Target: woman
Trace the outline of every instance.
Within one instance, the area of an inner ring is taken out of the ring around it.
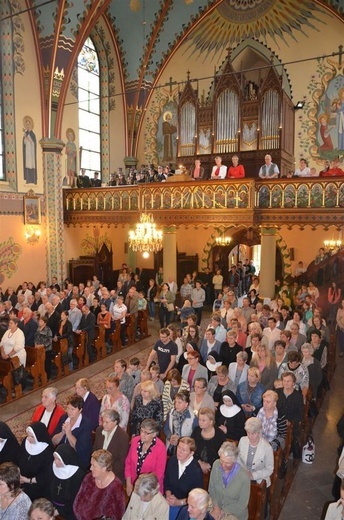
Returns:
[[[179,438],[176,454],[169,459],[166,469],[164,482],[166,499],[170,507],[169,520],[173,520],[177,517],[181,507],[186,504],[188,493],[194,488],[203,487],[203,474],[199,464],[194,458],[194,454],[196,447],[194,439],[187,436]]]
[[[334,325],[338,308],[341,298],[341,290],[337,285],[335,281],[332,281],[330,286],[328,289],[327,298],[330,308],[330,310],[328,318],[328,323]]]
[[[61,315],[61,319],[58,330],[58,334],[55,336],[54,340],[67,339],[68,343],[68,354],[70,357],[71,361],[69,364],[69,369],[73,371],[73,364],[72,357],[74,346],[74,338],[73,333],[72,324],[69,320],[69,311],[62,311]]]
[[[33,501],[30,508],[28,512],[28,520],[55,520],[55,508],[51,502],[44,498],[40,498]]]
[[[196,345],[196,349],[198,350],[199,349],[200,341],[200,329],[195,323],[184,328],[182,336],[183,343],[186,348],[187,344],[191,342]]]
[[[319,296],[319,291],[312,281],[310,281],[308,285],[307,292],[311,297],[313,299],[311,300],[315,302],[318,300]]]
[[[45,350],[45,369],[48,381],[51,377],[51,367],[52,361],[54,354],[52,347],[52,331],[47,325],[48,317],[41,315],[38,320],[38,328],[36,332],[34,337],[35,345],[43,345]]]
[[[281,365],[287,361],[286,344],[283,340],[279,340],[275,342],[273,352],[277,368],[278,370]]]
[[[112,458],[110,453],[105,450],[97,450],[92,454],[91,463],[91,472],[86,475],[75,498],[73,507],[75,516],[77,520],[93,519],[102,517],[109,518],[113,520],[121,520],[123,516],[125,508],[125,501],[124,490],[121,482],[112,470]]]
[[[258,411],[257,417],[262,421],[262,437],[271,444],[273,451],[277,451],[279,447],[284,448],[287,431],[287,424],[285,416],[279,416],[277,408],[278,394],[272,390],[268,390],[263,395],[263,407]]]
[[[142,383],[141,384],[141,392],[135,399],[134,405],[130,420],[130,433],[131,437],[138,435],[140,431],[140,426],[143,419],[148,418],[154,419],[158,425],[159,431],[162,427],[163,423],[163,405],[156,387],[152,381],[147,381]]]
[[[306,366],[301,364],[301,356],[299,352],[295,351],[288,352],[288,359],[287,363],[283,363],[280,367],[278,373],[279,379],[283,372],[293,372],[296,378],[296,382],[295,386],[296,390],[301,390],[305,402],[309,386],[309,375],[308,370]]]
[[[236,392],[238,384],[243,382],[247,380],[247,375],[249,367],[246,363],[248,359],[248,353],[245,351],[241,352],[238,352],[236,356],[236,362],[229,363],[228,371],[228,375],[230,379],[234,385],[234,392]]]
[[[250,365],[251,367],[255,367],[259,369],[261,376],[261,383],[266,390],[272,389],[275,379],[277,379],[277,374],[278,372],[275,360],[269,348],[263,345],[259,345],[256,353],[252,357]]]
[[[217,299],[220,292],[221,294],[222,290],[223,282],[223,277],[221,274],[221,269],[217,269],[215,274],[212,279],[212,284],[214,285],[214,289],[215,299]]]
[[[307,302],[303,302],[302,307],[303,316],[302,321],[305,325],[306,327],[306,331],[308,330],[309,326],[308,327],[308,322],[312,320],[313,316],[313,310],[311,305]]]
[[[9,320],[8,326],[8,330],[4,334],[1,340],[0,346],[1,354],[2,359],[10,359],[11,357],[18,356],[20,364],[25,367],[26,363],[25,336],[21,329],[18,328],[19,320],[18,318],[13,318]]]
[[[322,370],[321,365],[318,359],[314,358],[313,353],[314,353],[314,349],[310,343],[304,343],[301,348],[302,356],[302,365],[306,367],[308,371],[309,377],[309,388],[311,389],[313,398],[316,399],[318,392],[318,388],[321,383],[323,378],[323,374]]]
[[[165,445],[157,436],[159,432],[158,425],[154,419],[144,419],[141,424],[140,430],[140,434],[132,439],[129,451],[125,463],[125,475],[127,496],[131,495],[135,482],[140,474],[153,472],[157,475],[161,492],[163,492],[163,481],[167,458]]]
[[[149,281],[149,284],[147,292],[147,296],[149,315],[149,319],[154,322],[155,316],[155,302],[157,295],[158,287],[154,279],[152,277]]]
[[[175,298],[175,294],[170,291],[167,283],[162,284],[162,289],[159,296],[160,301],[159,308],[159,313],[160,327],[163,328],[168,326],[170,322],[173,311],[172,308],[174,304]]]
[[[105,340],[107,351],[109,352],[112,350],[112,346],[110,345],[111,323],[111,314],[107,308],[106,304],[102,303],[100,306],[100,311],[97,316],[97,323],[98,327],[103,326],[105,330]]]
[[[190,395],[190,407],[196,417],[198,417],[199,411],[202,408],[209,408],[215,412],[215,404],[213,398],[209,394],[207,390],[207,382],[206,378],[196,378],[194,382],[194,391]]]
[[[125,459],[129,450],[129,437],[126,431],[123,430],[119,425],[120,421],[120,417],[117,411],[112,409],[106,409],[101,414],[101,419],[102,425],[97,427],[95,434],[95,438],[93,446],[93,451],[97,451],[99,449],[103,449],[107,450],[111,453],[112,457],[113,471],[121,481],[123,483],[125,482],[124,473],[124,469]]]
[[[18,467],[11,462],[5,462],[0,465],[0,518],[5,520],[22,520],[27,517],[31,502],[31,501],[27,494],[20,489],[20,471]]]
[[[84,403],[84,399],[76,394],[68,398],[66,408],[67,413],[60,418],[55,434],[52,439],[53,445],[56,446],[60,444],[67,443],[76,451],[81,463],[86,470],[89,466],[92,449],[92,427],[90,421],[82,415],[82,410]]]
[[[196,342],[191,340],[186,343],[185,348],[184,354],[180,356],[179,361],[177,365],[177,369],[182,373],[184,367],[188,365],[188,362],[187,357],[189,352],[193,352],[194,351],[199,352],[199,349]]]
[[[247,381],[239,384],[237,388],[236,395],[241,406],[246,416],[246,417],[250,417],[254,413],[256,414],[262,405],[262,396],[265,390],[263,385],[260,383],[261,375],[259,369],[255,367],[249,367]]]
[[[248,332],[247,331],[247,321],[244,316],[241,308],[236,307],[233,311],[233,318],[234,318],[238,321],[239,327],[240,330],[244,333]]]
[[[319,331],[321,335],[321,339],[324,340],[328,345],[330,342],[330,333],[329,328],[325,325],[324,324],[322,318],[319,316],[314,315],[309,328],[307,332],[307,341],[310,342],[311,340],[311,336],[314,331]]]
[[[303,317],[303,313],[300,311],[295,310],[293,315],[293,319],[288,321],[286,326],[286,330],[290,330],[293,335],[292,325],[297,325],[299,329],[298,333],[304,336],[306,335],[306,326],[302,321]]]
[[[186,325],[187,327],[187,318],[191,315],[195,314],[195,311],[191,304],[190,300],[186,299],[183,303],[182,307],[176,307],[176,310],[178,315],[180,319],[180,328],[183,329]]]
[[[121,419],[119,426],[126,431],[129,419],[130,408],[130,404],[126,396],[120,392],[119,387],[120,383],[120,379],[116,376],[110,374],[106,379],[105,383],[106,387],[106,393],[102,399],[100,412],[110,408],[116,410],[119,414]]]
[[[168,372],[162,395],[163,413],[164,415],[163,419],[165,421],[170,410],[173,408],[175,395],[179,392],[184,391],[190,392],[190,387],[188,383],[181,377],[180,371],[174,368]]]
[[[300,328],[298,324],[293,322],[291,325],[290,330],[291,334],[290,341],[290,345],[293,350],[300,350],[302,345],[306,340],[306,336],[304,334],[300,334]]]
[[[195,426],[197,421],[190,407],[190,399],[189,392],[184,391],[182,392],[178,392],[175,396],[174,403],[174,407],[168,414],[164,427],[164,431],[166,438],[167,455],[170,456],[175,454],[177,445],[180,437],[190,436]]]
[[[339,350],[339,357],[343,357],[344,355],[344,298],[341,302],[341,306],[340,307],[337,311],[336,317],[337,339]]]
[[[122,520],[154,520],[158,518],[161,520],[168,520],[169,516],[169,506],[167,502],[160,492],[159,483],[157,477],[154,473],[141,474],[136,481],[135,486],[125,513]]]
[[[199,352],[195,350],[190,350],[192,351],[187,352],[187,358],[188,364],[184,366],[182,372],[182,376],[183,380],[187,381],[192,391],[194,390],[194,382],[196,378],[202,377],[208,380],[208,372],[206,368],[200,364],[200,359],[201,357]]]
[[[212,376],[210,380],[208,385],[208,389],[209,395],[213,398],[216,409],[221,401],[221,399],[223,390],[229,390],[234,391],[234,384],[228,376],[228,368],[224,365],[220,365],[216,370],[216,376]]]
[[[20,446],[17,439],[9,427],[4,421],[0,421],[0,464],[7,462],[12,462],[16,465],[18,463],[19,453]]]
[[[256,353],[259,345],[262,344],[268,345],[268,340],[267,336],[263,336],[260,334],[256,333],[252,333],[247,339],[248,342],[250,337],[249,347],[248,345],[245,349],[245,353],[246,351],[248,358],[247,357],[247,362],[249,365],[251,361],[254,353]]]
[[[248,516],[248,504],[250,493],[250,480],[247,471],[241,467],[237,460],[238,460],[239,449],[231,442],[224,442],[219,451],[219,459],[215,461],[211,472],[209,486],[209,493],[213,503],[213,507],[212,514],[215,520],[220,520],[222,515],[230,513],[236,516],[240,520],[247,520]]]
[[[167,328],[171,331],[170,337],[176,344],[178,348],[178,353],[176,359],[176,364],[178,364],[179,360],[183,353],[183,343],[176,326],[174,324],[170,324]]]
[[[187,505],[182,508],[178,516],[178,520],[214,520],[214,519],[208,510],[210,509],[211,505],[210,497],[208,493],[204,489],[200,488],[195,488],[189,492],[187,500]]]
[[[239,441],[241,437],[245,435],[244,425],[245,423],[245,415],[241,407],[237,398],[234,393],[228,390],[224,390],[222,393],[222,404],[218,408],[216,414],[216,425],[223,431],[227,438],[235,441]]]
[[[215,414],[212,409],[204,407],[199,410],[198,419],[198,425],[194,429],[191,436],[196,442],[195,458],[198,462],[204,474],[209,474],[214,462],[218,457],[218,451],[220,447],[226,439],[225,433],[215,423]]]
[[[248,294],[249,300],[249,304],[251,308],[255,309],[257,304],[260,301],[259,298],[257,294],[257,290],[254,288],[253,288],[249,290],[249,296]]]
[[[45,425],[39,421],[30,425],[26,430],[27,436],[23,440],[20,447],[19,460],[18,464],[20,471],[20,482],[25,493],[33,500],[46,495],[46,484],[53,458],[53,448],[48,431]]]
[[[329,504],[325,518],[325,520],[341,520],[343,519],[344,511],[344,479],[341,484],[340,491],[340,498],[337,502]]]
[[[274,459],[273,450],[269,442],[262,437],[262,422],[259,418],[254,417],[247,419],[244,427],[248,435],[241,438],[238,445],[239,453],[239,459],[243,466],[248,470],[250,479],[260,483],[265,480],[268,488],[271,484],[270,477],[272,475],[274,468]]]
[[[75,516],[73,512],[73,503],[76,495],[86,474],[86,470],[81,467],[79,459],[75,450],[67,444],[62,444],[55,449],[54,455],[54,461],[52,465],[48,480],[50,488],[49,496],[52,503],[60,515],[67,520],[75,520]]]

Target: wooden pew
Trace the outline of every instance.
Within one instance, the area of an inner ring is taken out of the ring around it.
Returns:
[[[45,349],[43,345],[37,345],[34,347],[25,347],[27,353],[27,357],[26,370],[31,374],[34,379],[34,389],[38,388],[39,385],[43,386],[47,384],[47,377],[45,369]]]
[[[277,451],[274,452],[274,469],[272,475],[270,476],[271,484],[269,488],[268,499],[270,506],[270,516],[274,517],[278,503],[278,501],[275,496],[275,492],[279,469],[282,461],[283,456],[283,452],[280,446]]]
[[[8,360],[0,359],[0,383],[6,390],[7,394],[6,398],[6,402],[9,402],[13,400],[13,394],[12,396],[13,389],[15,392],[15,397],[19,397],[22,392],[21,385],[15,385],[20,386],[20,390],[14,388],[12,373],[13,367],[12,363]],[[14,366],[19,362],[19,358],[16,356],[10,359],[15,362]]]
[[[69,365],[63,363],[63,356],[68,355],[68,342],[67,338],[64,338],[53,342],[53,349],[55,353],[55,358],[54,356],[53,361],[57,369],[57,377],[59,378],[64,376],[69,375],[70,371],[69,369]]]
[[[22,384],[14,384],[13,378],[12,376],[13,390],[14,388],[15,398],[18,398],[22,396]],[[13,356],[11,359],[12,369],[16,369],[20,367],[21,365],[20,361],[18,357],[19,356]]]
[[[121,324],[120,319],[116,319],[118,320],[115,320],[115,329],[112,333],[110,337],[111,340],[113,345],[113,352],[118,352],[121,348],[122,344],[121,343],[121,339],[120,335],[121,329]]]
[[[89,365],[89,358],[86,346],[86,333],[82,331],[79,335],[74,332],[74,352],[78,359],[79,363],[78,368]]]
[[[135,316],[133,315],[127,315],[126,318],[126,334],[128,341],[128,345],[129,345],[135,342],[135,332],[134,328],[135,322]]]
[[[98,333],[94,343],[96,351],[97,360],[101,359],[105,357],[106,357],[105,336],[106,329],[105,329],[104,325],[95,326],[97,331],[98,329]]]
[[[138,313],[138,329],[139,327],[141,333],[141,337],[146,337],[149,335],[148,326],[148,310],[146,309],[144,310],[139,310]]]
[[[264,520],[265,514],[266,490],[266,482],[264,479],[260,484],[251,482],[251,486],[250,495],[248,506],[248,520]]]

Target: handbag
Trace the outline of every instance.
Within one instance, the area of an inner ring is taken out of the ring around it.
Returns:
[[[302,462],[306,463],[307,464],[312,464],[314,460],[315,456],[315,445],[313,437],[310,434],[305,445],[303,446],[302,451]]]
[[[14,368],[13,364],[12,362],[12,367],[13,367],[11,372],[12,374],[13,382],[14,386],[16,386],[22,384],[23,381],[25,376],[25,370],[23,365],[18,366],[20,367]]]
[[[319,412],[315,399],[311,399],[309,403],[308,413],[308,417],[312,419],[316,417],[319,413]]]
[[[169,312],[173,312],[175,310],[174,305],[173,303],[167,303],[166,305],[167,309]]]
[[[68,353],[63,353],[65,354],[61,354],[61,357],[62,365],[67,365],[72,362],[72,358],[71,357]]]

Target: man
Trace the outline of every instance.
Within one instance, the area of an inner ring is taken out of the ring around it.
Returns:
[[[52,299],[52,304],[56,312],[60,315],[63,310],[63,308],[61,304],[59,295],[55,294]]]
[[[223,165],[222,164],[222,159],[220,156],[216,156],[215,159],[215,167],[214,165],[212,171],[211,175],[211,179],[219,180],[220,179],[225,179],[227,174],[227,166]]]
[[[60,321],[60,315],[54,308],[52,304],[53,303],[47,302],[45,306],[46,308],[46,314],[48,319],[47,324],[47,326],[51,329],[52,333],[52,337],[54,338],[58,333]]]
[[[85,169],[81,169],[80,174],[77,179],[77,187],[80,188],[90,188],[91,186],[91,184],[90,179],[88,175],[86,175],[86,171]]]
[[[205,175],[204,169],[201,165],[201,161],[198,159],[196,159],[194,163],[194,166],[190,168],[190,176],[195,180],[200,180],[204,179],[204,173]]]
[[[169,276],[168,279],[168,283],[170,291],[176,296],[177,292],[178,292],[178,288],[177,284],[174,280],[174,278],[173,276]]]
[[[34,412],[32,417],[31,422],[42,422],[47,427],[49,435],[52,436],[57,426],[60,419],[65,413],[65,411],[62,406],[56,403],[58,393],[58,389],[54,387],[48,387],[43,390],[42,394],[41,405],[38,406]]]
[[[28,298],[31,294],[32,296],[32,291],[28,289],[28,284],[25,280],[22,284],[22,288],[18,291],[17,295],[23,295],[25,302],[26,304],[28,299]]]
[[[184,281],[180,288],[180,294],[182,302],[183,302],[187,299],[190,299],[191,297],[192,286],[188,283],[188,279],[186,276],[183,281]]]
[[[262,307],[262,311],[260,316],[259,317],[259,322],[263,330],[269,325],[269,321],[268,321],[271,315],[271,310],[269,306],[270,305],[264,304]]]
[[[126,396],[129,402],[131,402],[133,395],[135,385],[135,381],[133,377],[127,372],[127,363],[125,359],[120,359],[115,361],[114,366],[113,364],[114,375],[119,378],[120,382],[119,387],[120,392]]]
[[[212,274],[209,267],[206,267],[205,272],[202,276],[203,285],[203,289],[205,290],[206,297],[205,304],[208,305],[212,305],[213,301],[213,283],[212,285],[213,273]]]
[[[71,299],[73,300],[70,300],[69,320],[72,324],[72,328],[75,333],[78,329],[82,317],[82,313],[79,308],[78,310],[77,304],[77,300],[75,299]]]
[[[19,323],[19,328],[23,331],[25,338],[25,346],[35,347],[34,337],[38,327],[37,323],[33,318],[33,313],[29,307],[24,307],[23,312],[22,319]]]
[[[290,422],[294,422],[293,431],[292,448],[295,457],[295,449],[297,446],[298,441],[297,437],[299,432],[299,423],[303,420],[304,405],[302,392],[295,390],[296,376],[291,372],[282,372],[281,377],[283,388],[278,388],[276,391],[278,395],[277,408],[279,417],[285,417]]]
[[[277,165],[272,162],[272,158],[270,154],[266,154],[268,155],[265,155],[265,164],[260,168],[259,173],[259,177],[262,179],[269,179],[278,178],[279,174],[279,169]]]
[[[268,344],[270,351],[273,351],[274,346],[276,341],[280,340],[280,336],[281,330],[277,328],[276,323],[276,319],[272,316],[268,318],[268,327],[264,328],[263,331],[263,336],[266,336],[268,339]]]
[[[132,315],[135,317],[134,330],[136,337],[140,335],[139,334],[137,330],[138,304],[139,306],[139,295],[137,291],[135,286],[131,286],[129,290],[124,302],[127,309],[127,315]]]
[[[205,333],[205,336],[201,343],[200,350],[201,357],[204,363],[206,363],[209,354],[213,351],[217,352],[218,354],[220,353],[221,345],[220,341],[216,340],[215,336],[215,332],[214,328],[208,328]]]
[[[90,420],[93,432],[97,428],[99,424],[100,402],[94,393],[90,392],[90,386],[89,382],[87,378],[81,378],[76,381],[75,386],[75,393],[83,398],[84,404],[82,410],[82,414]]]
[[[154,359],[157,359],[160,370],[160,377],[162,380],[166,379],[168,373],[174,366],[176,361],[176,357],[178,353],[178,348],[176,343],[170,338],[171,331],[166,328],[161,328],[159,334],[159,338],[156,342],[150,354],[146,365],[146,369],[149,370],[151,364]]]
[[[243,315],[246,320],[247,324],[248,323],[251,321],[251,317],[254,312],[255,312],[253,308],[250,307],[250,302],[248,297],[244,297],[243,300],[243,305],[241,309]]]
[[[200,280],[197,280],[195,285],[197,285],[192,289],[191,296],[192,302],[192,306],[194,309],[197,316],[197,325],[200,325],[202,317],[203,304],[205,300],[205,293],[204,289],[202,289]]]
[[[94,314],[90,312],[89,306],[84,305],[82,309],[82,315],[78,330],[75,332],[78,334],[85,332],[87,333],[86,344],[90,362],[91,364],[95,359],[95,352],[92,346],[93,342],[95,338],[95,330],[96,318]]]
[[[93,179],[90,180],[92,188],[93,187],[101,187],[101,180],[99,178],[99,172],[95,171],[97,172],[94,172],[94,176]]]
[[[236,299],[238,298],[239,290],[240,277],[238,273],[237,274],[237,269],[235,265],[232,265],[230,270],[229,275],[228,281],[230,289],[234,292]]]

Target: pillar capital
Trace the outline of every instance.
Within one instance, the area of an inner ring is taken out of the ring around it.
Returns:
[[[61,153],[61,152],[65,146],[65,144],[62,140],[54,138],[44,138],[39,141],[40,144],[44,152]]]

